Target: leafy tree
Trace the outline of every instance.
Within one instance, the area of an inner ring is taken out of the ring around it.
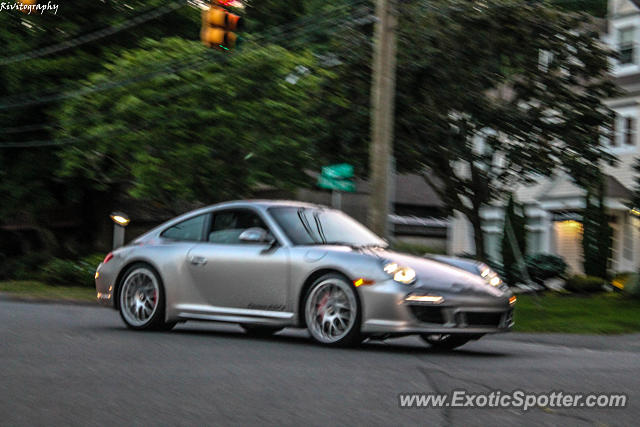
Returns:
[[[607,268],[612,242],[612,230],[609,225],[609,221],[604,202],[605,194],[605,185],[603,175],[600,174],[595,183],[587,187],[587,193],[585,197],[585,207],[583,215],[583,230],[582,243],[584,259],[584,270],[586,275],[598,277],[606,280],[607,274]]]
[[[105,59],[121,49],[135,47],[143,37],[160,38],[169,35],[179,35],[194,39],[198,37],[199,11],[190,7],[172,8],[179,1],[146,0],[89,2],[70,0],[60,4],[56,15],[49,13],[28,15],[17,11],[1,11],[0,16],[0,45],[4,47],[0,59],[0,143],[21,143],[29,141],[48,141],[53,139],[59,126],[55,113],[61,103],[58,99],[42,103],[42,98],[74,90],[89,74],[100,70]],[[83,209],[78,212],[84,233],[94,229],[92,206],[102,199],[101,195],[84,191],[87,187],[62,180],[55,175],[59,165],[57,155],[58,147],[0,148],[0,218],[37,225],[42,230],[50,225],[49,212],[52,208],[68,205],[71,200],[83,201]],[[132,23],[136,25],[84,44],[82,37],[106,28],[118,29]],[[51,47],[60,49],[45,55],[41,49]],[[149,20],[132,22],[141,17]],[[25,100],[33,102],[23,106]]]
[[[310,160],[310,148],[314,143],[314,129],[321,125],[321,120],[310,115],[312,103],[318,93],[324,72],[306,74],[293,85],[284,79],[299,66],[314,69],[314,59],[309,53],[295,54],[276,46],[255,47],[226,58],[216,51],[213,55],[198,43],[171,38],[158,42],[149,40],[139,49],[125,51],[106,66],[107,71],[90,76],[90,84],[136,76],[142,68],[154,68],[170,59],[185,56],[204,59],[204,67],[189,66],[176,73],[163,75],[129,88],[116,89],[107,93],[94,93],[65,102],[58,115],[62,130],[58,134],[59,138],[81,138],[80,142],[64,147],[59,154],[62,161],[61,177],[86,180],[96,190],[113,192],[126,191],[132,196],[157,203],[168,209],[178,210],[181,202],[207,203],[244,197],[257,185],[268,184],[290,189],[304,180],[303,168]]]
[[[504,228],[501,243],[501,253],[504,273],[506,282],[512,285],[516,283],[518,279],[521,275],[518,271],[519,263],[523,263],[522,268],[524,268],[524,259],[518,259],[518,256],[524,257],[526,253],[526,216],[523,205],[517,203],[513,195],[510,195],[508,201],[505,211],[505,215]],[[515,241],[512,241],[511,236],[515,237]]]
[[[607,0],[547,0],[547,2],[550,6],[558,8],[562,10],[574,12],[585,12],[597,17],[602,18],[606,17],[607,9]]]
[[[528,182],[564,169],[580,184],[589,183],[600,161],[613,161],[602,146],[600,140],[612,117],[610,111],[601,101],[616,94],[614,87],[607,78],[610,52],[603,48],[597,32],[586,15],[564,13],[540,4],[503,0],[482,2],[438,1],[408,6],[402,27],[415,30],[401,32],[399,43],[398,91],[396,121],[396,154],[399,166],[408,169],[429,171],[423,175],[433,186],[450,209],[459,211],[469,219],[474,229],[476,253],[479,258],[485,257],[480,209],[511,190],[516,183]]]

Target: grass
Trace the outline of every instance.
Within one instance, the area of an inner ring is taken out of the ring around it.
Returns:
[[[96,292],[94,288],[71,286],[53,286],[37,281],[0,281],[0,292],[5,293],[12,296],[23,297],[27,299],[33,299],[56,300],[71,301],[96,302]]]
[[[514,332],[544,332],[594,334],[615,334],[640,332],[640,299],[634,299],[621,294],[598,294],[590,296],[564,295],[552,293],[548,293],[538,297],[530,295],[520,295],[516,304]]]

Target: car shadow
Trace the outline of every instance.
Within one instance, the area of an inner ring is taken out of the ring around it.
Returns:
[[[492,358],[501,357],[510,357],[508,353],[497,351],[486,351],[463,347],[455,350],[445,350],[435,349],[417,340],[415,344],[403,342],[399,342],[395,339],[379,340],[368,340],[358,345],[351,347],[327,347],[313,341],[304,329],[286,329],[274,335],[265,337],[251,336],[234,326],[227,326],[220,328],[203,326],[199,327],[190,323],[188,328],[177,326],[174,330],[170,331],[139,332],[128,329],[124,326],[119,327],[115,326],[105,327],[104,329],[121,332],[126,331],[131,333],[152,336],[162,335],[188,337],[211,337],[250,342],[260,341],[314,348],[321,351],[326,350],[334,352],[358,352],[413,355],[445,355],[455,357],[470,357],[477,358],[488,357]],[[467,345],[472,346],[473,342]]]

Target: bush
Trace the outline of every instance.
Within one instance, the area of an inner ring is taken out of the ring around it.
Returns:
[[[0,280],[32,280],[37,277],[41,268],[51,258],[49,254],[41,252],[34,252],[20,257],[4,258],[0,259]]]
[[[640,297],[640,274],[635,273],[631,272],[626,272],[624,273],[620,273],[613,277],[611,283],[613,287],[629,295],[636,297]]]
[[[61,259],[54,259],[49,262],[42,268],[41,279],[45,282],[49,284],[71,286],[79,286],[94,287],[94,273],[99,263],[103,260],[103,256],[95,254],[76,261]]]
[[[575,275],[570,277],[567,281],[565,285],[565,289],[572,292],[581,293],[595,293],[603,291],[604,280],[602,278],[590,276]]]
[[[562,258],[551,254],[537,253],[539,254],[530,255],[525,258],[528,273],[533,281],[540,284],[543,284],[545,280],[564,276],[567,268],[567,265]]]

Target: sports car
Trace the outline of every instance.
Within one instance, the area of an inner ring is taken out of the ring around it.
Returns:
[[[512,327],[515,298],[507,287],[466,271],[436,261],[392,251],[384,240],[341,211],[318,205],[291,201],[256,200],[221,203],[187,213],[168,221],[108,254],[94,274],[98,301],[117,310],[127,327],[138,330],[169,330],[179,322],[194,321],[214,321],[236,323],[253,335],[268,335],[287,327],[307,328],[311,338],[325,345],[352,345],[364,340],[418,334],[433,347],[450,349],[489,333],[506,332]]]

